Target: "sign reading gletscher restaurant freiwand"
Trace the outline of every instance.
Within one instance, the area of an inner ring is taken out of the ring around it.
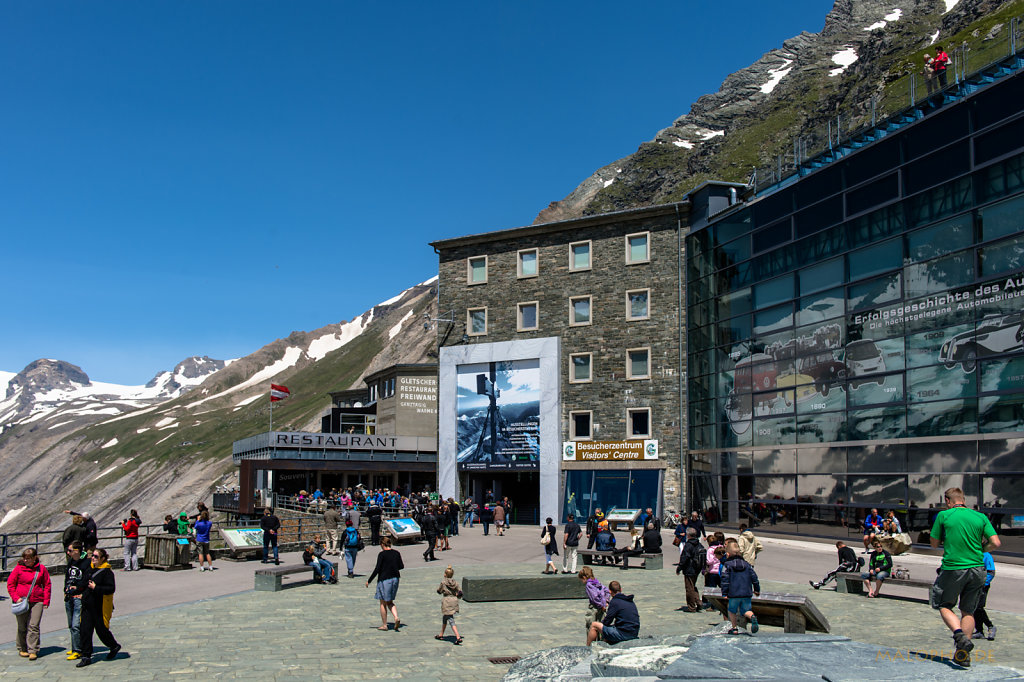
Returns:
[[[628,441],[575,441],[563,442],[563,448],[562,455],[563,461],[618,461],[641,460],[657,460],[659,455],[658,446],[658,440],[632,440]]]

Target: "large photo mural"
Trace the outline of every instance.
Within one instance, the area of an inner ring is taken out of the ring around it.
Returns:
[[[770,330],[729,348],[715,387],[723,417],[718,437],[722,447],[906,437],[976,432],[979,409],[985,409],[985,396],[1018,389],[1024,378],[1024,277],[1016,275],[905,301],[882,289],[863,300],[846,300],[846,305],[861,312],[779,331]],[[800,310],[777,326],[804,322],[814,311]],[[820,310],[843,311],[843,299],[821,300]],[[865,309],[865,303],[896,298],[893,303]]]
[[[516,360],[464,365],[457,367],[457,460],[459,470],[539,470],[540,442],[540,360]]]

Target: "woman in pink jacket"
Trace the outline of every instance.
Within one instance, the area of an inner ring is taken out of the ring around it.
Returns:
[[[40,624],[44,609],[49,607],[51,595],[51,581],[47,569],[40,563],[35,548],[27,548],[22,552],[22,556],[9,576],[7,585],[9,594],[15,603],[27,598],[30,605],[29,609],[16,615],[17,625],[16,645],[20,656],[36,661],[40,647]]]

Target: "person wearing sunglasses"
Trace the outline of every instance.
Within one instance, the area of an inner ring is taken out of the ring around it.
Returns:
[[[116,587],[114,573],[109,564],[106,550],[97,548],[91,551],[91,565],[86,588],[83,596],[80,638],[80,659],[75,667],[84,667],[92,664],[93,644],[93,636],[94,630],[108,650],[106,660],[114,660],[121,648],[109,629],[110,618],[113,610],[113,596]]]

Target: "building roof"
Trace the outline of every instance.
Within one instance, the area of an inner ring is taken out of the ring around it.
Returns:
[[[438,363],[403,363],[389,366],[383,369],[366,376],[363,380],[367,383],[386,374],[406,372],[427,373],[432,373],[436,375],[438,371]]]
[[[434,241],[429,244],[437,251],[470,245],[571,230],[603,224],[619,219],[639,219],[650,216],[658,216],[674,214],[677,210],[688,214],[691,204],[686,200],[679,202],[649,206],[575,218],[562,221],[532,225]]]

